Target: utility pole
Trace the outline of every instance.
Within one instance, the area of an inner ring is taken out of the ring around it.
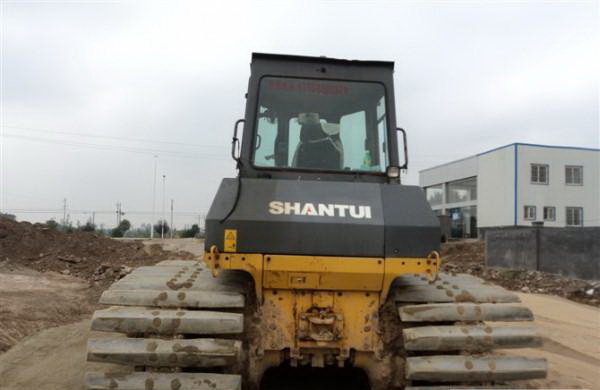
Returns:
[[[154,239],[154,231],[155,213],[156,191],[156,185],[157,163],[157,155],[154,155],[154,168],[153,185],[152,206],[152,220],[150,226],[150,239]]]
[[[122,211],[122,204],[119,200],[116,205],[117,222],[117,226],[120,225],[121,221],[121,217],[126,214],[123,212]]]
[[[161,231],[161,239],[164,239],[164,225],[166,221],[165,216],[165,188],[166,186],[165,181],[166,175],[164,174],[162,175],[163,181],[163,191],[162,208],[162,212]]]
[[[171,205],[170,212],[171,210],[170,225],[170,237],[172,240],[173,236],[173,232],[174,228],[173,223],[173,213],[174,207],[173,209],[174,204],[174,200],[172,198],[171,201]]]
[[[63,200],[63,225],[66,225],[67,223],[67,200],[65,197]]]
[[[96,226],[95,225],[95,212],[92,212],[92,225]]]

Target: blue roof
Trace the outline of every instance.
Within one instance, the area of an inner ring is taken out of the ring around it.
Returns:
[[[484,152],[477,154],[477,157],[497,150],[516,145],[524,146],[537,147],[545,148],[562,149],[580,150],[587,151],[600,151],[600,149],[598,148],[577,147],[573,146],[546,145],[539,144],[522,143],[510,143],[512,144],[505,145],[500,147],[494,148]]]

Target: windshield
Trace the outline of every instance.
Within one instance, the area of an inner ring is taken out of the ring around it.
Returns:
[[[260,83],[257,119],[257,126],[253,162],[256,167],[290,168],[316,170],[384,172],[388,163],[386,136],[387,132],[384,87],[377,83],[266,77]]]

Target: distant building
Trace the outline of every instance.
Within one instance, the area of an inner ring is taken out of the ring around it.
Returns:
[[[469,157],[419,171],[419,184],[425,190],[428,201],[437,215],[450,215],[453,237],[477,237],[479,228],[510,226],[531,226],[533,222],[543,222],[544,226],[560,227],[571,226],[600,226],[600,149],[515,143],[494,149]]]

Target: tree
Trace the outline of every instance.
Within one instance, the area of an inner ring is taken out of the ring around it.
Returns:
[[[59,226],[59,225],[55,220],[51,219],[49,221],[48,219],[45,223],[47,227],[53,230],[57,230]]]
[[[127,219],[123,219],[120,223],[117,228],[121,230],[124,233],[130,229],[131,228],[131,224]]]
[[[96,228],[95,224],[94,224],[89,220],[88,220],[85,225],[83,225],[80,229],[81,231],[88,232],[94,232]]]
[[[195,237],[200,233],[200,229],[198,225],[199,224],[193,224],[191,228],[190,229],[186,229],[182,231],[181,236],[183,238],[190,238]]]
[[[154,232],[160,235],[163,231],[165,236],[170,230],[167,222],[163,220],[159,220],[154,226]]]
[[[111,237],[123,237],[127,231],[131,228],[131,224],[127,219],[123,219],[119,224],[118,226],[111,230]]]
[[[112,229],[111,233],[111,237],[116,238],[118,238],[123,237],[124,233],[122,230],[117,227],[113,229]]]

